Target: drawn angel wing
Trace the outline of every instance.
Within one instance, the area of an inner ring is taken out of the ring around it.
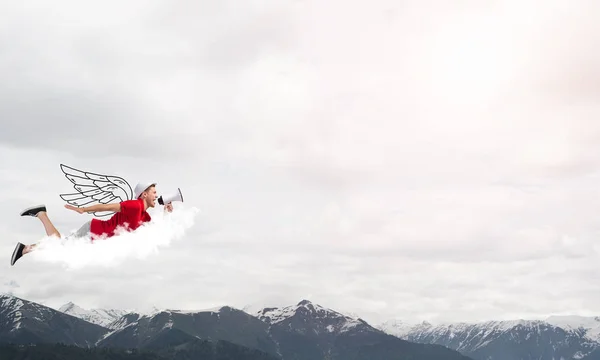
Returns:
[[[101,204],[117,203],[122,201],[131,200],[133,197],[133,192],[131,187],[122,177],[104,175],[78,170],[68,166],[61,164],[61,169],[67,178],[74,184],[74,189],[78,192],[67,194],[60,194],[60,197],[68,203],[77,207]],[[112,215],[114,212],[106,212],[94,212],[94,215],[100,217]]]

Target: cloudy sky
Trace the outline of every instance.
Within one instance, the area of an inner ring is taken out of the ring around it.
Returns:
[[[594,16],[600,11],[599,1],[374,0],[370,1],[267,0],[86,2],[61,0],[50,3],[32,0],[0,3],[0,161],[4,169],[0,182],[0,250],[4,255],[0,281],[3,291],[57,308],[70,300],[83,307],[203,309],[226,304],[237,308],[290,305],[304,299],[378,323],[392,318],[408,321],[480,321],[492,319],[539,318],[554,314],[600,315],[600,154],[600,33]],[[13,268],[8,264],[16,242],[33,243],[45,235],[38,219],[18,217],[22,208],[45,202],[57,227],[67,233],[91,217],[66,210],[59,194],[74,190],[59,168],[61,163],[83,170],[124,177],[132,184],[146,179],[159,182],[159,192],[181,187],[186,202],[174,210],[199,209],[192,226],[183,236],[155,254],[113,265],[66,269],[61,264],[22,259]]]

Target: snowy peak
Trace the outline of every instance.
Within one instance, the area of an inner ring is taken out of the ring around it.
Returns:
[[[586,338],[600,343],[600,317],[596,316],[592,317],[579,316],[575,315],[556,315],[546,318],[546,322],[550,324],[571,332],[580,330],[584,331]]]
[[[45,321],[52,317],[54,310],[47,307],[46,306],[22,299],[11,295],[0,295],[0,316],[8,319],[12,319],[15,327],[18,328],[25,322],[38,321]]]
[[[92,309],[90,310],[84,309],[71,302],[68,302],[59,308],[60,312],[73,316],[104,327],[111,328],[111,325],[129,312],[124,310],[108,309]]]
[[[555,315],[548,317],[545,321],[556,326],[564,328],[576,329],[581,328],[594,328],[600,326],[600,317],[589,317],[573,315]]]
[[[85,314],[89,311],[83,309],[71,302],[67,302],[69,303],[65,304],[58,309],[58,311],[72,315],[79,314]]]
[[[228,306],[221,306],[207,309],[197,310],[161,309],[154,306],[144,311],[113,309],[85,309],[71,302],[69,302],[57,309],[61,312],[84,320],[94,324],[99,325],[114,331],[122,329],[143,318],[152,318],[161,314],[186,314],[190,315],[207,312],[212,313],[217,313],[228,310],[232,311],[237,310]]]
[[[414,324],[395,319],[389,320],[378,325],[376,328],[384,332],[401,338],[405,338],[407,336],[411,333],[418,332],[424,332],[432,328],[432,324],[425,321],[419,324]]]
[[[17,297],[10,295],[1,294],[0,297],[0,312],[3,313],[9,313],[15,311],[19,309],[25,305],[25,301]]]
[[[34,339],[41,342],[59,342],[72,345],[87,346],[98,337],[105,333],[106,329],[61,312],[41,304],[26,300],[10,295],[0,295],[0,342],[29,343]]]
[[[180,309],[171,309],[157,310],[152,314],[156,314],[162,312],[174,313],[183,314],[188,314],[190,315],[202,313],[218,313],[222,311],[242,311],[232,307],[226,306],[220,306],[216,307],[205,309],[188,310]]]
[[[489,321],[477,323],[457,322],[459,323],[446,323],[435,325],[425,321],[418,324],[412,324],[393,319],[382,323],[376,327],[389,334],[401,337],[422,333],[439,334],[444,334],[456,332],[472,331],[473,329],[477,329],[486,333],[505,333],[513,330],[528,329],[533,330],[542,327],[555,327],[552,325],[540,320],[517,320]]]
[[[435,325],[425,322],[418,324],[412,324],[406,323],[400,320],[390,320],[382,323],[376,327],[389,334],[402,338],[409,338],[413,339],[418,338],[426,334],[429,336],[439,337],[453,334],[476,331],[481,334],[494,334],[496,335],[518,331],[530,331],[535,332],[560,329],[562,331],[574,333],[584,333],[586,338],[592,341],[600,342],[600,317],[566,316],[551,316],[543,320],[527,320],[521,319],[511,320],[491,321],[468,323],[464,322],[454,323],[447,323]]]
[[[317,304],[314,304],[307,300],[301,300],[298,304],[284,307],[282,308],[265,308],[257,312],[257,316],[262,320],[271,324],[275,324],[286,320],[295,316],[303,316],[315,319],[340,318],[347,318],[350,320],[355,320],[335,311],[323,307]]]
[[[298,304],[279,308],[270,307],[258,311],[256,315],[259,319],[271,325],[282,325],[290,328],[294,328],[302,333],[311,332],[316,334],[323,333],[342,333],[354,330],[374,331],[379,332],[370,326],[360,318],[349,316],[313,303],[307,300],[302,300]]]
[[[468,323],[463,322],[432,325],[427,323],[419,324],[409,324],[396,320],[391,320],[380,325],[379,329],[387,333],[412,342],[441,345],[460,352],[475,359],[502,359],[513,360],[531,358],[543,360],[558,359],[579,359],[593,351],[600,344],[590,339],[590,334],[598,334],[600,321],[590,318],[585,319],[572,317],[552,317],[545,320],[511,320]],[[587,324],[588,330],[584,330],[581,325],[583,321]],[[510,349],[511,356],[507,356],[505,349]],[[570,324],[570,328],[566,328],[565,324]]]
[[[21,322],[23,318],[23,309],[28,302],[17,297],[9,295],[2,294],[0,297],[0,318],[6,319],[12,328],[17,329],[21,327]]]

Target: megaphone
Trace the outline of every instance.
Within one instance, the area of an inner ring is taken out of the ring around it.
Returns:
[[[161,196],[158,198],[158,202],[161,206],[162,205],[168,204],[174,201],[179,201],[183,202],[183,197],[180,189],[178,187],[177,192],[163,196],[165,197]]]

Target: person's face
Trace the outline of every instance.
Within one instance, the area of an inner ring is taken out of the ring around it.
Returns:
[[[157,196],[156,188],[153,186],[146,190],[142,196],[148,208],[153,207],[151,208],[155,207]]]

